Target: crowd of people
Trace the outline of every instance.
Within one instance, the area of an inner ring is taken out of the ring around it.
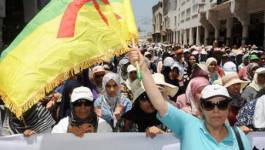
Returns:
[[[239,135],[245,149],[249,149],[249,143],[245,135],[252,131],[265,131],[265,52],[254,45],[249,45],[238,48],[230,47],[206,46],[201,45],[187,46],[153,43],[142,43],[136,48],[131,48],[128,53],[118,57],[114,57],[110,62],[103,62],[94,66],[67,80],[58,87],[37,104],[23,114],[21,118],[17,118],[0,100],[0,136],[16,134],[23,134],[27,137],[34,134],[49,133],[71,133],[79,137],[87,133],[118,132],[144,132],[151,137],[168,132],[173,132],[181,141],[183,149],[198,149],[197,144],[204,145],[201,149],[213,149],[221,146],[238,149],[239,141],[234,142],[235,137]],[[141,72],[142,80],[137,79],[137,71]],[[139,65],[139,71],[135,66],[136,61]]]

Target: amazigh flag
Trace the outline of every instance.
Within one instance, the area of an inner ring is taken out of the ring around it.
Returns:
[[[0,95],[7,107],[19,117],[27,110],[41,99],[48,93],[65,80],[77,73],[97,62],[110,58],[114,55],[118,55],[126,51],[128,43],[132,40],[136,40],[138,35],[132,10],[130,0],[52,0],[25,28],[11,44],[2,54],[0,58]]]

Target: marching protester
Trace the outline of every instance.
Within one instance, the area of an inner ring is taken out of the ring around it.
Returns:
[[[217,60],[215,58],[211,57],[212,58],[208,58],[206,62],[206,65],[208,69],[209,81],[211,85],[212,83],[213,85],[214,81],[221,79],[222,76],[224,75],[223,72],[220,72],[219,67],[217,63]]]
[[[49,133],[51,132],[52,128],[55,124],[55,122],[50,113],[41,103],[38,103],[32,107],[27,111],[23,114],[21,118],[17,118],[9,109],[5,107],[0,105],[0,136],[5,136],[17,134],[22,134],[26,137],[28,137],[34,134]]]
[[[202,112],[202,119],[197,119],[197,118],[185,113],[166,102],[156,86],[155,86],[153,78],[151,78],[151,74],[146,65],[143,58],[138,49],[131,49],[129,53],[129,58],[132,63],[139,62],[142,73],[143,79],[143,84],[146,90],[147,95],[149,96],[150,100],[154,107],[158,112],[157,116],[160,121],[173,131],[176,136],[180,139],[181,145],[181,149],[197,149],[210,150],[223,147],[226,148],[230,147],[230,149],[239,149],[240,145],[237,143],[243,143],[243,147],[246,149],[251,149],[247,138],[242,131],[237,128],[233,129],[230,125],[224,124],[228,114],[229,101],[230,103],[231,98],[226,88],[222,86],[218,85],[209,85],[204,88],[202,92],[200,107]],[[243,142],[236,141],[238,135]]]
[[[246,99],[248,101],[254,100],[257,94],[265,85],[265,68],[262,67],[262,68],[257,69],[255,72],[254,77],[252,81],[245,89],[242,94],[242,97]]]
[[[121,87],[120,79],[118,75],[110,72],[105,75],[102,82],[103,90],[102,95],[97,98],[94,104],[95,110],[97,115],[105,120],[109,123],[112,128],[115,128],[117,122],[121,117],[121,116],[132,108],[132,102],[127,98],[122,96],[120,92],[120,85]]]
[[[132,83],[133,98],[134,96],[133,101],[134,101],[132,109],[125,113],[125,114],[121,117],[125,119],[124,124],[122,131],[127,132],[131,131],[136,132],[145,132],[147,128],[154,126],[161,126],[162,124],[156,117],[156,115],[157,111],[155,110],[148,97],[146,93],[144,88],[142,86],[140,81],[138,80],[137,80]]]
[[[90,89],[86,87],[78,87],[73,90],[73,91],[71,95],[71,110],[70,115],[60,120],[60,121],[57,125],[53,127],[52,132],[53,133],[72,133],[77,136],[80,137],[84,136],[85,133],[113,132],[111,127],[106,121],[101,118],[97,116],[94,110],[94,102],[93,95]]]
[[[237,73],[230,73],[223,76],[222,81],[222,85],[227,88],[228,92],[232,99],[230,103],[228,118],[230,125],[234,125],[236,121],[236,117],[239,111],[245,104],[247,102],[241,95],[242,90],[243,90],[248,83],[247,81],[243,81],[239,79],[239,77]]]

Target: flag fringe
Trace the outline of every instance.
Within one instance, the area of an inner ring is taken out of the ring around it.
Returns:
[[[109,53],[104,54],[106,55],[102,55],[92,59],[88,59],[73,67],[64,73],[60,74],[56,77],[51,82],[47,84],[31,96],[25,103],[20,106],[19,106],[11,100],[11,98],[6,95],[5,92],[0,89],[0,97],[3,101],[6,107],[12,112],[16,115],[16,117],[21,119],[22,114],[32,107],[35,104],[41,100],[49,93],[57,87],[66,80],[71,78],[79,73],[95,64],[100,63],[104,62],[103,61],[111,59],[114,55],[119,56],[127,52],[128,48],[120,48],[122,49],[115,50],[112,55]]]

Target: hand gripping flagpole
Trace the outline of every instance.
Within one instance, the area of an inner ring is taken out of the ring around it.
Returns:
[[[139,62],[137,61],[135,62],[137,73],[137,78],[138,80],[142,80],[142,75],[140,69]],[[135,48],[135,42],[133,38],[132,41],[132,47]]]

